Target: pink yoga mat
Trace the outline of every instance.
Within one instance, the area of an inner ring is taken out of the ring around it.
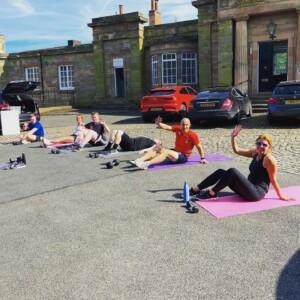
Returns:
[[[55,148],[59,148],[71,146],[74,144],[72,143],[53,143],[48,145],[47,144],[47,148],[51,149]]]
[[[188,166],[196,164],[199,164],[200,159],[199,155],[198,155],[192,154],[194,155],[191,155],[186,163],[172,163],[171,161],[167,160],[159,164],[153,165],[151,165],[148,169],[149,171],[153,171],[166,169],[180,167]],[[209,162],[222,161],[227,161],[232,160],[232,158],[221,154],[215,153],[211,153],[213,154],[208,154],[207,153],[206,158]]]
[[[204,200],[196,201],[197,204],[206,210],[215,217],[219,219],[232,216],[246,214],[273,209],[276,208],[296,205],[300,205],[300,186],[293,186],[291,187],[282,188],[282,193],[287,196],[296,199],[295,201],[285,201],[279,200],[274,190],[270,190],[267,194],[264,199],[260,200],[261,201],[248,202],[244,200],[240,197],[236,195]]]

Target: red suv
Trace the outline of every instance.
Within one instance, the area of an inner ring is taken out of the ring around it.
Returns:
[[[151,89],[149,95],[145,96],[141,99],[140,105],[140,109],[142,113],[143,119],[146,121],[150,121],[159,115],[163,116],[175,114],[179,115],[181,118],[187,116],[187,114],[190,102],[192,100],[196,97],[197,93],[194,89],[189,86],[182,86],[164,87]]]

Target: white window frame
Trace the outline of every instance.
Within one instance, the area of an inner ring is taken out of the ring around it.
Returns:
[[[25,70],[25,80],[28,81],[32,81],[39,82],[40,80],[40,68],[38,67],[26,67]]]
[[[152,86],[158,86],[159,84],[158,66],[158,57],[157,55],[153,55],[151,58],[151,72]]]
[[[59,84],[59,89],[62,90],[73,90],[75,89],[74,84],[74,66],[72,65],[60,65],[59,67],[58,65]],[[61,74],[64,72],[66,74]],[[65,82],[62,81],[65,80]]]
[[[193,52],[185,52],[183,53],[182,54],[181,60],[182,74],[182,83],[187,84],[197,84],[198,80],[197,75],[197,54]],[[192,65],[194,62],[194,71],[193,73],[193,68],[188,68],[187,65],[184,67],[184,62],[190,62]],[[193,79],[194,76],[194,81],[192,80],[188,81],[188,77],[191,77],[189,78]]]
[[[166,54],[162,54],[162,81],[163,85],[176,85],[177,83],[177,54],[175,53],[164,53]],[[171,74],[170,79],[168,73],[167,76],[164,76],[164,69],[165,63],[174,63],[175,61],[175,69],[174,67],[168,68],[166,68],[167,72],[170,68],[170,70],[175,70],[175,74]],[[172,81],[172,77],[175,77],[175,81]],[[175,56],[172,58],[168,58],[168,56]]]

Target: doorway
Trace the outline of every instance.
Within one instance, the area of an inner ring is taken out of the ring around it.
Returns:
[[[269,92],[273,91],[274,87],[281,81],[287,81],[288,65],[288,41],[283,41],[275,42],[271,41],[269,42],[263,42],[259,43],[259,92]]]
[[[114,68],[115,78],[115,96],[118,97],[124,97],[125,95],[124,90],[124,68]]]

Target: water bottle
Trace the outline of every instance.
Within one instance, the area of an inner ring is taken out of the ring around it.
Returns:
[[[190,198],[189,186],[187,182],[187,181],[184,182],[183,191],[183,195],[184,203],[185,203],[189,202]]]

